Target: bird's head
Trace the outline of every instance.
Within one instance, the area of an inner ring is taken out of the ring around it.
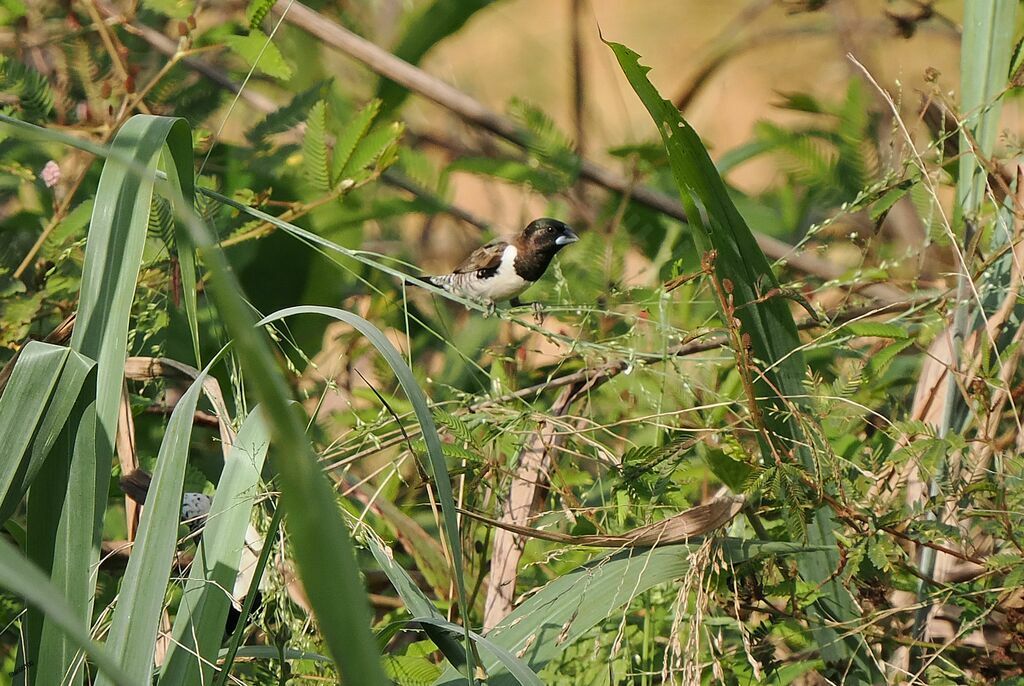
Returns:
[[[524,230],[521,237],[522,243],[531,250],[541,254],[545,253],[552,255],[562,248],[579,240],[578,236],[569,226],[562,222],[551,218],[540,218],[531,222]]]

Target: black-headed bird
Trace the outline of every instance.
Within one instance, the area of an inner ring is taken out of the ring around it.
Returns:
[[[541,218],[533,221],[511,240],[496,239],[479,248],[451,273],[424,277],[426,281],[461,297],[483,303],[493,312],[495,302],[510,301],[513,306],[521,305],[517,297],[542,277],[556,253],[566,246],[579,240],[575,232],[563,222],[549,218]]]

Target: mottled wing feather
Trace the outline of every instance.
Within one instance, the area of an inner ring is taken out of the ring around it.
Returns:
[[[497,268],[501,261],[505,248],[509,245],[506,240],[496,239],[477,249],[460,265],[452,273],[470,273],[482,270],[492,270]]]

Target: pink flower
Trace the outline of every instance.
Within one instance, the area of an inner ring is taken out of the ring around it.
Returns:
[[[47,188],[52,188],[60,181],[61,175],[61,171],[59,165],[53,160],[49,160],[42,170],[40,175]]]

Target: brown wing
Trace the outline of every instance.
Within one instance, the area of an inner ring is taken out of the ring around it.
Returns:
[[[502,255],[505,249],[509,245],[507,241],[500,239],[496,239],[474,251],[465,261],[454,270],[454,273],[469,273],[489,269],[496,269],[501,261]]]

